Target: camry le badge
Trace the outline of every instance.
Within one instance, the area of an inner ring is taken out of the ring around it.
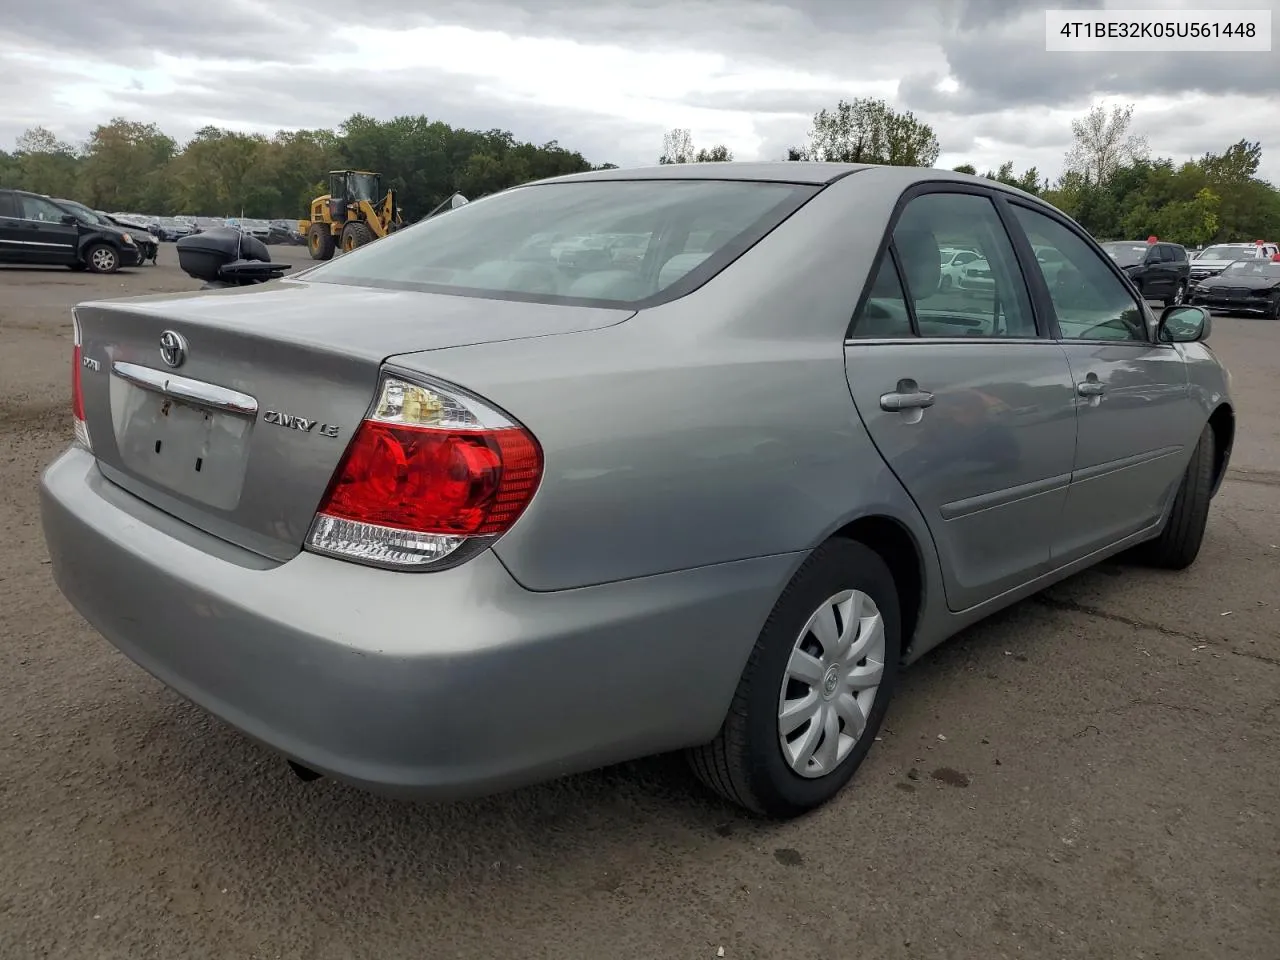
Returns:
[[[339,431],[337,425],[321,423],[316,420],[293,415],[273,410],[266,410],[262,417],[264,422],[305,433],[315,433],[328,438],[337,438]]]

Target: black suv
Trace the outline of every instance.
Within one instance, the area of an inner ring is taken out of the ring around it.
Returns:
[[[1100,244],[1104,251],[1109,254],[1124,271],[1145,299],[1161,301],[1167,306],[1184,302],[1190,283],[1190,264],[1185,247],[1174,243],[1146,241],[1112,241]]]
[[[126,231],[111,225],[82,222],[75,212],[47,197],[23,191],[0,189],[0,263],[64,265],[74,270],[85,269],[99,273],[111,273],[122,267],[135,266],[140,263],[139,251],[133,239]]]

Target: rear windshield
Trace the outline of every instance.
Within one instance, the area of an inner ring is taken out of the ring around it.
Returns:
[[[1111,242],[1102,244],[1103,249],[1121,266],[1137,265],[1143,262],[1150,247],[1144,243]]]
[[[815,187],[783,183],[695,180],[632,180],[536,184],[505,191],[436,216],[314,268],[304,278],[313,281],[544,302],[645,307],[686,294],[718,272],[819,190]]]
[[[1199,255],[1198,259],[1213,260],[1235,260],[1249,258],[1254,256],[1252,248],[1235,246],[1218,245],[1207,248]]]

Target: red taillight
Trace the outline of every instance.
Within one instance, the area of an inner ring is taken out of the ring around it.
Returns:
[[[531,433],[482,402],[436,386],[427,386],[388,376],[384,378],[374,411],[361,423],[324,498],[308,537],[308,546],[319,552],[394,567],[418,569],[451,557],[467,543],[486,543],[509,529],[533,497],[542,474],[542,453]]]
[[[73,425],[76,440],[87,449],[91,448],[85,415],[82,386],[82,376],[83,362],[81,328],[78,319],[73,312],[73,366],[71,382]]]

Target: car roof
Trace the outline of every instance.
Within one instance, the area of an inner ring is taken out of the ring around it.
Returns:
[[[563,182],[682,179],[782,182],[824,185],[849,174],[871,168],[870,164],[853,164],[799,161],[747,162],[730,161],[723,162],[666,164],[639,167],[597,170],[551,178],[537,182]]]
[[[1043,199],[1015,187],[982,177],[939,168],[808,161],[770,161],[750,162],[729,161],[719,162],[667,164],[621,169],[597,170],[534,181],[523,186],[548,183],[659,180],[705,180],[770,182],[825,186],[852,174],[875,171],[878,189],[903,190],[916,183],[941,180],[978,185],[1021,198],[1041,206],[1048,206]]]

